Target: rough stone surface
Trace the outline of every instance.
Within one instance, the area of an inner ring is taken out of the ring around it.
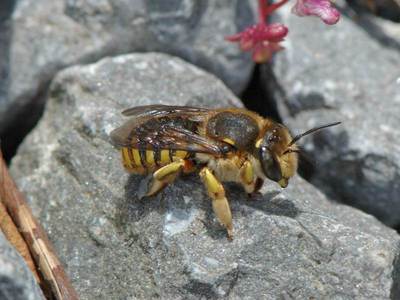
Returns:
[[[43,295],[32,274],[21,256],[17,252],[8,242],[0,229],[0,299],[5,300],[44,300]]]
[[[384,42],[383,30],[379,36],[376,28],[380,22],[369,22],[376,27],[370,28],[365,21],[362,26],[344,15],[338,25],[328,27],[315,18],[296,18],[284,9],[281,16],[291,30],[287,40],[286,49],[277,55],[273,69],[276,81],[267,80],[274,95],[281,115],[296,134],[316,126],[336,121],[343,121],[342,125],[306,138],[300,142],[316,161],[316,167],[312,182],[331,196],[373,214],[390,226],[400,226],[400,144],[396,141],[400,140],[400,78],[399,68],[400,64],[399,45],[394,38],[391,43]],[[399,24],[392,23],[392,28],[399,28]],[[390,25],[386,20],[385,29]]]
[[[45,114],[39,125],[26,140],[13,161],[11,170],[20,187],[26,194],[35,214],[45,227],[82,299],[150,299],[160,297],[164,299],[321,299],[388,299],[399,294],[394,279],[398,278],[399,268],[396,258],[400,239],[396,232],[385,227],[373,217],[352,208],[331,203],[315,188],[296,175],[288,188],[283,190],[271,183],[265,185],[260,196],[251,202],[237,185],[228,185],[227,191],[234,217],[235,237],[233,243],[227,240],[223,229],[216,223],[207,194],[196,175],[179,179],[156,198],[137,200],[137,193],[143,183],[143,177],[126,174],[121,165],[119,152],[109,144],[109,132],[124,121],[119,111],[126,107],[154,103],[212,106],[229,106],[238,104],[238,100],[217,79],[178,59],[158,54],[136,54],[105,59],[93,65],[73,67],[61,72],[53,83]]]
[[[104,56],[130,52],[157,51],[170,53],[181,57],[217,75],[236,92],[240,92],[245,86],[251,74],[253,64],[246,54],[242,53],[237,46],[224,40],[224,36],[235,33],[253,21],[254,15],[250,1],[241,1],[215,0],[209,1],[177,0],[165,1],[155,0],[119,1],[99,0],[84,1],[78,0],[22,0],[17,3],[12,19],[13,33],[10,51],[7,95],[0,94],[0,135],[14,123],[16,118],[28,110],[30,114],[24,116],[25,122],[29,122],[29,117],[38,115],[42,106],[47,85],[57,71],[67,66],[95,61]]]

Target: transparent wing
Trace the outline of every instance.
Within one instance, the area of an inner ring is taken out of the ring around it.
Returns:
[[[181,113],[188,114],[193,114],[201,112],[205,112],[209,111],[208,109],[196,107],[184,106],[179,106],[157,105],[149,105],[145,106],[140,106],[127,109],[121,113],[126,116],[145,117],[156,116],[160,117],[161,116],[165,116],[169,114]]]
[[[202,135],[197,132],[198,127],[205,121],[210,110],[192,107],[155,105],[134,108],[124,111],[124,115],[135,116],[109,135],[116,146],[129,147],[141,149],[168,149],[181,150],[219,155],[228,151],[231,146],[226,143],[212,139]]]

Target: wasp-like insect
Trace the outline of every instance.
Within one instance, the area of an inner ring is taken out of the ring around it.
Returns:
[[[132,117],[126,123],[111,133],[111,138],[115,145],[121,148],[123,165],[131,173],[144,174],[153,173],[146,196],[153,196],[164,188],[167,184],[172,183],[181,172],[186,173],[198,171],[212,201],[212,207],[219,221],[227,230],[228,238],[232,238],[233,230],[231,213],[224,189],[221,183],[229,181],[240,183],[248,194],[257,192],[262,186],[264,179],[269,179],[276,182],[282,187],[286,187],[290,178],[295,174],[298,164],[298,154],[299,150],[295,143],[303,136],[323,128],[336,125],[340,122],[330,124],[315,128],[292,138],[286,127],[268,118],[264,118],[253,112],[243,109],[232,108],[224,109],[211,109],[183,106],[150,105],[132,108],[122,111],[123,115]]]

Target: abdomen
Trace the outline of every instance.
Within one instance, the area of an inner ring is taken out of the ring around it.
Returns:
[[[145,174],[153,172],[161,167],[166,165],[172,162],[177,160],[189,158],[192,155],[189,152],[180,150],[165,149],[153,150],[140,150],[135,148],[123,147],[121,149],[122,157],[122,161],[124,166],[126,170],[132,173]]]

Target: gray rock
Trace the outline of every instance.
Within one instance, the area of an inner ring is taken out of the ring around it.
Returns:
[[[17,4],[12,20],[13,32],[12,42],[10,46],[9,88],[6,95],[0,96],[0,135],[16,122],[16,118],[28,110],[30,114],[23,118],[25,123],[30,121],[29,116],[37,119],[44,101],[47,85],[57,71],[71,65],[95,61],[104,56],[130,52],[159,51],[177,55],[219,76],[236,92],[242,91],[250,77],[253,64],[235,45],[224,40],[224,36],[235,33],[253,21],[253,10],[248,1],[215,1],[173,0],[169,1],[151,0],[130,1],[124,0],[115,1],[103,0],[99,1],[63,0],[21,0]]]
[[[12,33],[10,17],[11,16],[14,4],[14,0],[4,0],[0,2],[0,112],[2,106],[9,106],[5,101],[6,97],[7,98],[9,82],[9,64],[10,62],[9,53]],[[2,127],[0,130],[0,139],[2,139],[2,146],[3,154],[7,159],[8,154],[5,148],[12,147],[13,141],[9,138],[7,138],[7,142],[4,143],[5,136],[4,135],[5,129]],[[4,116],[0,114],[1,118]]]
[[[23,259],[13,247],[8,242],[0,229],[0,299],[5,300],[32,300],[45,299],[31,272],[25,263]]]
[[[298,18],[285,11],[280,14],[291,30],[287,40],[286,50],[277,55],[273,68],[276,80],[273,82],[267,79],[270,89],[274,94],[280,114],[296,134],[318,125],[336,121],[343,121],[342,125],[306,138],[300,142],[317,163],[314,174],[311,181],[334,198],[362,209],[376,216],[390,226],[400,226],[400,149],[398,141],[400,137],[400,77],[399,69],[400,63],[399,46],[393,38],[393,44],[383,43],[382,36],[377,36],[378,31],[370,31],[368,26],[362,27],[344,15],[338,24],[330,27],[325,25],[316,18]],[[392,27],[400,26],[392,23]]]
[[[7,86],[8,84],[7,79],[9,64],[9,50],[11,35],[10,16],[13,8],[13,4],[14,4],[12,0],[8,0],[0,2],[0,99],[5,97],[7,92]]]
[[[119,152],[109,144],[109,132],[124,121],[119,113],[123,108],[152,103],[209,106],[226,106],[239,105],[238,100],[214,77],[176,58],[159,54],[137,54],[104,59],[95,64],[70,68],[60,73],[53,83],[45,115],[38,126],[26,140],[13,160],[11,170],[20,187],[27,195],[34,212],[46,229],[72,280],[82,299],[150,299],[160,297],[164,299],[303,299],[307,297],[344,299],[365,298],[386,299],[400,294],[394,280],[398,277],[400,266],[396,261],[400,239],[396,232],[385,227],[374,218],[355,209],[331,203],[317,190],[299,177],[295,177],[288,189],[282,190],[275,184],[267,183],[262,191],[263,195],[250,202],[242,190],[235,185],[228,185],[227,191],[234,217],[235,237],[233,242],[227,241],[224,230],[216,223],[207,194],[196,175],[183,177],[155,198],[138,200],[137,194],[144,181],[142,177],[126,174],[121,166]]]

